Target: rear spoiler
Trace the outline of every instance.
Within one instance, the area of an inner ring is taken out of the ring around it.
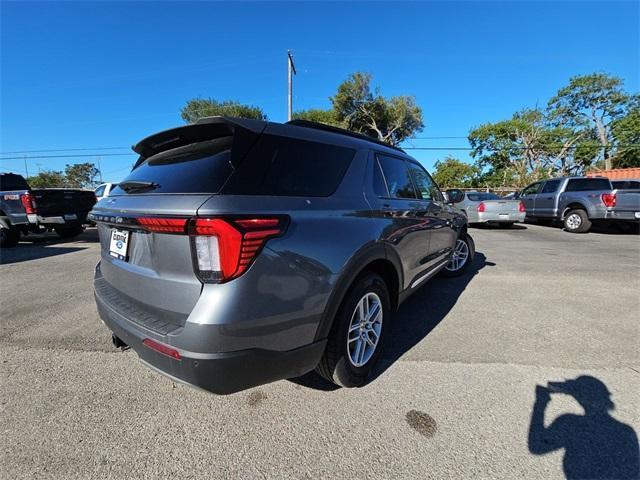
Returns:
[[[231,151],[231,163],[236,167],[267,126],[266,121],[229,117],[216,116],[200,118],[196,123],[162,131],[145,138],[132,147],[133,151],[141,155],[133,167],[135,169],[148,158],[161,152],[191,144],[222,137],[233,136],[233,143]]]

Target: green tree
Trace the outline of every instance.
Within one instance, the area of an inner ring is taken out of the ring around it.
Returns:
[[[260,107],[242,104],[237,101],[227,100],[220,102],[211,98],[196,98],[188,101],[181,110],[181,116],[184,121],[188,123],[194,123],[201,118],[211,116],[225,116],[236,117],[260,120],[266,120],[267,118],[263,111]]]
[[[543,112],[538,109],[525,109],[515,114],[511,119],[497,122],[484,124],[471,130],[468,137],[469,142],[472,148],[471,156],[476,159],[476,165],[483,172],[491,171],[491,178],[507,178],[500,172],[509,171],[508,177],[514,180],[519,187],[533,178],[544,175],[549,169],[548,133]]]
[[[589,75],[575,76],[570,79],[568,85],[560,89],[548,103],[548,109],[549,115],[556,125],[581,130],[593,130],[601,147],[601,157],[604,161],[607,169],[612,168],[611,156],[615,148],[614,138],[612,131],[613,123],[625,115],[632,103],[633,97],[624,91],[622,79],[602,73],[594,73]]]
[[[612,135],[619,147],[612,159],[612,168],[625,168],[640,167],[640,107],[636,106],[625,116],[614,121],[612,125]]]
[[[92,187],[96,184],[95,179],[98,175],[100,173],[93,163],[82,163],[80,164],[66,165],[65,170],[66,183],[71,186],[82,188],[88,188]]]
[[[332,109],[339,124],[343,127],[355,132],[367,135],[392,145],[398,145],[404,140],[411,137],[424,128],[422,110],[417,104],[413,96],[399,96],[388,98],[382,97],[377,87],[372,93],[370,85],[372,76],[368,73],[356,72],[339,85],[335,96],[331,97]]]
[[[438,160],[435,164],[435,169],[433,177],[437,184],[442,188],[459,188],[472,187],[479,172],[476,166],[462,161],[452,156],[447,156],[442,160]]]
[[[38,173],[38,175],[28,177],[26,180],[30,187],[35,188],[43,188],[64,187],[66,184],[66,179],[64,174],[60,171],[45,170]]]
[[[293,119],[298,119],[305,120],[336,126],[341,126],[341,125],[337,118],[334,110],[330,109],[326,110],[322,109],[309,109],[295,112],[292,114]]]

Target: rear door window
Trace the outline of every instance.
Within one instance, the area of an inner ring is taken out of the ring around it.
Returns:
[[[560,184],[562,180],[561,179],[557,179],[555,180],[550,180],[546,182],[545,183],[541,191],[541,193],[554,193],[557,191]]]
[[[412,180],[410,172],[405,161],[401,159],[382,155],[377,155],[378,159],[384,175],[389,197],[394,198],[405,198],[414,199],[418,198]]]
[[[605,178],[582,178],[580,179],[570,179],[567,184],[565,191],[581,191],[604,190],[611,190],[611,185],[609,180]]]
[[[341,182],[355,154],[355,149],[273,135],[263,135],[241,163],[238,170],[231,178],[223,193],[257,195],[325,197],[334,193]]]
[[[542,183],[538,182],[527,187],[522,191],[521,196],[523,196],[535,194],[539,191],[541,184]]]
[[[426,200],[441,201],[443,200],[441,192],[431,177],[423,167],[418,164],[411,162],[406,162],[411,173],[418,194],[421,198]]]

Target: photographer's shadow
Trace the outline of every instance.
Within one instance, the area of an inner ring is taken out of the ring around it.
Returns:
[[[536,386],[536,397],[531,418],[528,440],[528,446],[531,453],[541,455],[560,449],[564,449],[563,467],[566,478],[571,479],[638,479],[640,475],[640,466],[638,437],[632,427],[613,418],[608,412],[614,409],[614,404],[610,398],[611,394],[604,383],[591,376],[581,376],[575,379],[562,382],[549,382],[548,387]],[[560,393],[570,395],[584,408],[584,415],[564,414],[556,418],[547,428],[544,424],[544,412],[551,398],[551,393]]]

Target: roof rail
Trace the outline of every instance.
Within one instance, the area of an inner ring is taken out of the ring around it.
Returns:
[[[404,150],[399,147],[391,145],[371,137],[341,128],[317,122],[299,119],[295,119],[287,122],[285,124],[321,130],[344,135],[374,143],[405,153]]]

